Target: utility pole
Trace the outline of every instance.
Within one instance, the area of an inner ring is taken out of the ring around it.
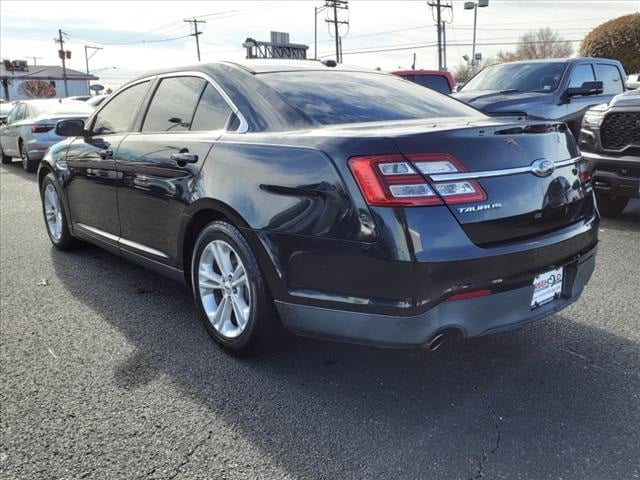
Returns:
[[[411,70],[415,70],[416,68],[416,54],[414,51],[413,56],[413,60]]]
[[[443,9],[450,9],[453,13],[453,5],[447,0],[445,1],[444,5],[442,0],[429,1],[428,4],[432,9],[432,14],[435,7],[434,21],[436,21],[437,31],[438,55],[438,66],[439,70],[446,70],[446,41],[445,24],[447,21],[442,18],[442,13]]]
[[[38,59],[42,59],[42,57],[32,56],[31,56],[27,58],[32,58],[33,60],[33,65],[36,66],[37,66],[37,64],[36,60]]]
[[[68,88],[66,68],[66,61],[67,55],[70,59],[70,52],[64,51],[64,42],[61,29],[58,30],[59,34],[58,39],[54,39],[55,42],[59,43],[60,47],[59,52],[59,56],[62,60],[63,78],[64,83],[65,97],[69,97]]]
[[[202,32],[198,30],[198,23],[206,23],[206,21],[204,20],[199,20],[194,17],[193,19],[186,19],[183,21],[188,23],[193,24],[194,29],[194,33],[191,34],[191,36],[195,36],[198,62],[200,62],[201,59],[199,41],[199,35],[203,33]]]
[[[84,45],[85,55],[86,69],[86,73],[88,77],[90,74],[89,66],[89,62],[90,58],[98,52],[96,51],[103,49],[102,47],[97,47],[88,45]],[[91,94],[90,85],[91,87],[90,80],[87,80],[87,86],[89,90],[89,94]],[[93,53],[89,56],[88,53],[88,49],[94,49]]]
[[[335,44],[336,54],[336,63],[342,63],[341,46],[341,41],[339,33],[339,25],[349,25],[349,20],[338,20],[338,10],[348,10],[348,0],[326,0],[325,7],[333,10],[333,19],[326,19],[325,22],[329,23],[333,23],[334,27]]]

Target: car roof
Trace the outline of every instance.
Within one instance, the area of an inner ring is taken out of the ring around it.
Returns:
[[[617,60],[605,58],[585,57],[577,57],[573,58],[557,58],[535,59],[522,60],[503,63],[506,64],[517,64],[540,63],[584,63],[588,62],[613,63],[617,64],[619,62]]]
[[[212,68],[224,66],[249,73],[254,74],[301,71],[332,71],[355,72],[375,73],[383,75],[389,75],[385,72],[349,65],[344,65],[328,66],[324,63],[318,60],[297,60],[275,59],[255,59],[243,61],[226,61],[210,62],[193,65],[178,66],[171,68],[158,69],[146,72],[138,76],[135,80],[153,76],[191,71],[197,71],[206,72]]]

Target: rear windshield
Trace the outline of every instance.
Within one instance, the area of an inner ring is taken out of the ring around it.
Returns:
[[[426,75],[416,74],[415,77],[414,82],[418,84],[444,94],[448,94],[451,93],[451,88],[448,81],[444,76],[434,75]]]
[[[322,125],[431,118],[482,116],[478,111],[448,97],[395,76],[371,73],[329,71],[318,71],[275,72],[259,74],[259,78],[281,95],[287,102],[315,122]]]

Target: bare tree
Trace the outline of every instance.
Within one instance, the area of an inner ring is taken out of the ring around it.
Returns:
[[[541,28],[537,30],[528,31],[520,37],[520,43],[517,47],[515,54],[520,60],[530,59],[561,58],[572,56],[573,50],[570,42],[564,40],[558,32],[548,28]]]
[[[55,87],[49,83],[41,80],[26,80],[18,88],[19,92],[27,97],[32,99],[41,98],[50,98],[55,97],[56,93]]]

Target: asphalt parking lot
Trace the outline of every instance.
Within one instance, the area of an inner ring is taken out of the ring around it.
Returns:
[[[134,479],[139,478],[284,479],[640,479],[640,202],[636,202],[617,220],[603,220],[597,269],[581,301],[559,314],[518,331],[446,345],[434,354],[423,350],[384,350],[301,339],[289,342],[278,351],[247,359],[229,358],[214,346],[197,317],[188,289],[92,246],[69,254],[53,250],[45,233],[34,174],[24,174],[18,162],[0,168],[1,364],[1,408],[0,477],[8,479]]]

